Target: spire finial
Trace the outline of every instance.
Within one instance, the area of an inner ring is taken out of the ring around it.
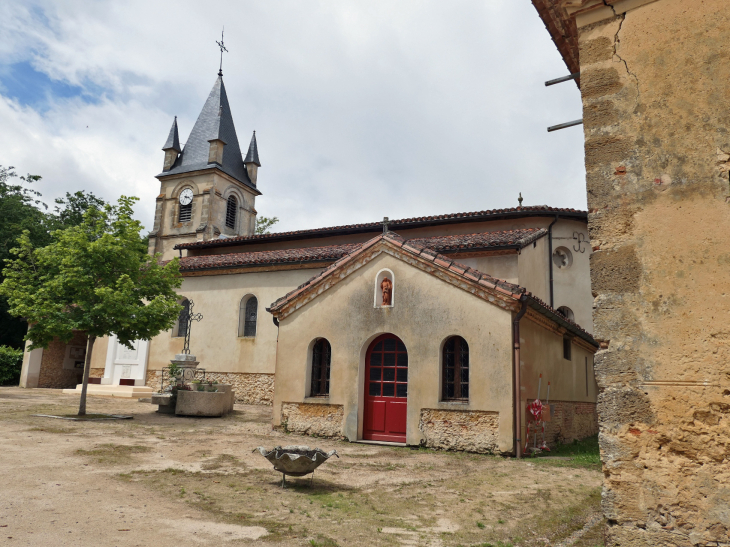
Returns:
[[[218,75],[222,77],[222,55],[223,51],[228,52],[224,45],[224,39],[223,41],[224,32],[224,26],[221,35],[221,40],[220,42],[216,41],[216,42],[220,49],[220,55],[221,53],[220,61],[220,65]]]
[[[522,207],[523,197],[522,199],[521,191],[518,198],[519,206],[520,207]]]

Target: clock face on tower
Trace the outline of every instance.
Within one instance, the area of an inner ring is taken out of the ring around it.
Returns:
[[[187,205],[191,203],[193,199],[193,192],[190,188],[186,188],[180,193],[179,198],[179,203],[182,205]]]

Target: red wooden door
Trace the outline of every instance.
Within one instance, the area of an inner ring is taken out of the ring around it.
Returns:
[[[407,402],[408,360],[406,347],[399,338],[391,334],[378,336],[371,344],[367,352],[365,376],[365,400],[363,438],[369,440],[400,442],[406,443]]]

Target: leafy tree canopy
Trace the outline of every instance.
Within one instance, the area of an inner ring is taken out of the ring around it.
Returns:
[[[92,207],[103,209],[105,202],[91,193],[79,191],[72,194],[67,192],[65,198],[55,199],[56,206],[52,212],[48,210],[48,206],[40,199],[42,195],[31,186],[42,179],[38,175],[18,176],[13,167],[0,166],[0,273],[5,260],[11,258],[10,249],[16,246],[19,236],[26,230],[31,243],[36,247],[43,247],[51,242],[51,232],[56,229],[62,229],[82,222],[84,212]],[[21,318],[12,317],[8,312],[8,304],[6,298],[0,296],[0,343],[21,349],[28,324]],[[4,277],[0,274],[0,284]]]
[[[259,216],[256,220],[256,226],[255,233],[260,235],[261,234],[268,234],[273,226],[280,221],[277,217],[269,217]]]
[[[31,348],[45,347],[56,337],[67,343],[76,331],[84,331],[91,338],[116,334],[119,341],[129,347],[136,339],[150,339],[173,325],[181,309],[175,289],[181,285],[177,258],[162,266],[158,256],[148,256],[144,238],[140,237],[141,224],[132,218],[132,205],[138,198],[121,197],[116,205],[105,205],[103,209],[87,208],[80,225],[52,232],[52,242],[44,247],[35,247],[27,230],[20,237],[18,246],[11,251],[18,258],[8,261],[4,271],[5,279],[0,287],[0,294],[8,299],[11,314],[25,318],[31,326],[26,337],[32,343]]]

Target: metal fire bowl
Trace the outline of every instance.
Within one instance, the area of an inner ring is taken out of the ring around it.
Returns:
[[[270,450],[263,447],[255,448],[254,452],[258,450],[260,454],[272,463],[276,471],[295,477],[300,477],[315,472],[313,471],[333,455],[339,457],[336,450],[325,452],[318,448],[311,448],[307,446],[298,446],[294,445],[284,447],[278,446]]]

